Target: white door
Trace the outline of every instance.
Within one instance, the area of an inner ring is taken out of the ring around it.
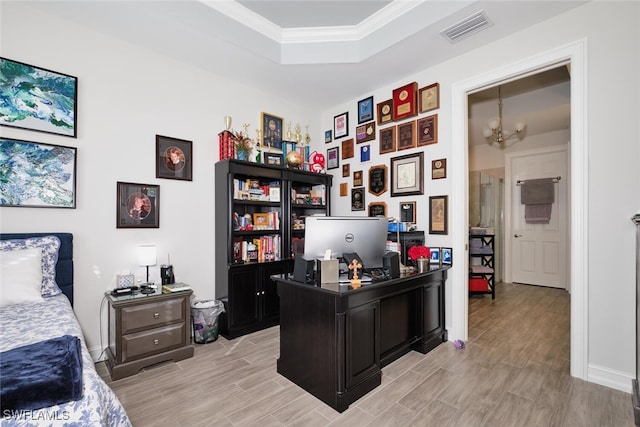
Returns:
[[[567,277],[567,234],[568,194],[567,153],[566,148],[562,147],[521,155],[517,153],[510,156],[510,168],[511,232],[506,234],[506,239],[510,239],[511,247],[511,268],[512,282],[561,288],[568,288]],[[550,222],[546,224],[529,224],[525,222],[525,206],[521,204],[518,180],[560,177],[554,188],[555,200],[552,206]]]

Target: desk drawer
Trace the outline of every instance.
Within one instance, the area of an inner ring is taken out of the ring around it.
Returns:
[[[185,333],[185,323],[179,323],[158,328],[126,335],[122,336],[122,363],[148,356],[161,353],[175,348],[179,348],[185,345],[186,340]]]
[[[122,334],[124,335],[131,332],[149,328],[175,322],[186,321],[184,309],[184,299],[173,299],[159,302],[144,304],[122,308]]]

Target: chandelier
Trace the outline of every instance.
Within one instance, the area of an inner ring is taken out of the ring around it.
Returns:
[[[524,138],[525,123],[521,121],[516,124],[516,129],[512,132],[503,130],[502,123],[502,113],[503,105],[501,93],[501,86],[498,86],[498,108],[499,114],[498,119],[492,119],[488,124],[489,128],[485,128],[483,132],[488,144],[492,145],[496,144],[499,148],[503,148],[516,142],[516,137],[518,141]]]

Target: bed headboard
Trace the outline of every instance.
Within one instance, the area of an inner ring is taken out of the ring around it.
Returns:
[[[0,233],[0,240],[19,239],[23,239],[33,237],[39,237],[51,235],[57,236],[60,240],[61,244],[58,255],[58,260],[56,266],[56,281],[61,290],[67,297],[73,307],[73,274],[74,270],[73,263],[73,234],[69,233],[59,233],[54,232],[50,233]]]

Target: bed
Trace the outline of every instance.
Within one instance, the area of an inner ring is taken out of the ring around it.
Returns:
[[[73,311],[73,235],[69,233],[22,233],[18,234],[0,234],[0,259],[2,264],[0,274],[0,352],[2,400],[1,425],[36,425],[131,426],[130,420],[117,397],[98,374],[83,337],[82,331]],[[37,383],[40,377],[50,376],[56,380],[43,379],[36,389],[24,391],[25,382]],[[66,359],[52,359],[50,354],[57,354],[63,348]],[[39,370],[22,374],[28,367],[27,360]],[[42,283],[35,291],[33,283],[39,279]],[[41,267],[40,277],[35,269],[36,263]],[[46,362],[40,363],[46,357]]]

